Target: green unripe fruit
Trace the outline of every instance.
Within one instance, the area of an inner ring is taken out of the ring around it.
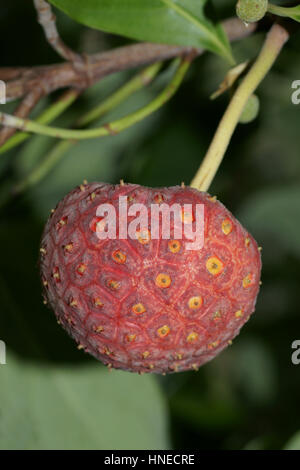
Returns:
[[[239,0],[236,7],[236,11],[237,15],[240,19],[246,23],[250,23],[258,21],[262,19],[265,15],[267,11],[268,7],[268,0]]]
[[[252,122],[257,116],[259,112],[260,105],[259,98],[255,95],[251,95],[246,104],[242,113],[240,117],[239,122],[244,124]]]

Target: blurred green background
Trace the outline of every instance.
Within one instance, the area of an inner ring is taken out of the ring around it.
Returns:
[[[238,217],[263,247],[263,284],[254,315],[230,348],[197,372],[189,372],[162,377],[137,375],[115,371],[109,372],[100,364],[80,351],[57,324],[53,313],[43,305],[37,264],[40,235],[50,210],[65,194],[84,179],[112,182],[125,181],[151,186],[189,183],[203,157],[228,101],[228,95],[211,102],[208,97],[218,86],[227,70],[226,63],[209,53],[197,59],[175,98],[156,114],[118,136],[83,142],[72,148],[43,180],[15,201],[0,209],[0,338],[7,344],[7,365],[0,365],[0,449],[7,449],[105,449],[166,449],[265,449],[300,448],[300,367],[291,363],[291,343],[300,337],[299,296],[300,268],[300,107],[291,103],[292,81],[300,79],[300,36],[298,32],[288,43],[272,71],[259,88],[261,111],[257,120],[250,125],[240,125],[235,133],[223,164],[210,190]],[[31,2],[15,0],[0,4],[1,66],[49,64],[60,60],[45,41]],[[39,162],[55,142],[45,137],[33,137],[23,145],[0,156],[1,195]],[[125,44],[125,40],[80,26],[58,12],[58,24],[64,40],[79,51],[94,52]],[[65,126],[103,99],[134,73],[126,72],[105,79],[88,90],[55,124]],[[151,100],[169,77],[166,70],[152,85],[136,94],[105,119],[121,116]],[[234,45],[234,52],[238,61],[256,57],[265,35],[258,33]],[[235,1],[216,1],[222,19],[233,15]],[[41,102],[39,110],[46,107],[59,93]],[[13,104],[0,107],[11,112]]]

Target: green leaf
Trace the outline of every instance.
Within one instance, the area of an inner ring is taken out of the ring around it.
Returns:
[[[59,367],[23,363],[9,353],[6,365],[0,366],[1,385],[0,390],[0,449],[64,449],[165,449],[167,445],[165,424],[166,414],[160,391],[153,376],[141,376],[118,371],[109,372],[99,365]],[[20,393],[20,383],[23,387]]]
[[[195,47],[207,49],[220,55],[234,63],[229,42],[221,26],[212,22],[204,13],[205,8],[208,4],[207,0],[83,0],[50,0],[51,3],[79,22],[91,27],[111,33],[122,35],[130,38],[145,41]]]
[[[300,450],[300,431],[298,431],[287,443],[284,447],[284,450]]]

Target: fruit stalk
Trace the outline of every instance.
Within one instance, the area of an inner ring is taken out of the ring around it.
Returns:
[[[271,68],[278,56],[283,46],[289,38],[289,34],[280,24],[274,24],[268,34],[262,49],[256,61],[237,89],[227,108],[221,120],[207,153],[199,169],[191,183],[191,187],[195,188],[201,191],[207,191],[217,172],[222,161],[240,117],[249,98],[254,92]]]

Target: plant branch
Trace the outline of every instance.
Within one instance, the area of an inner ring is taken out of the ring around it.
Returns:
[[[98,119],[113,109],[122,102],[126,100],[129,96],[143,87],[148,85],[154,78],[158,72],[161,64],[154,64],[141,71],[124,85],[89,112],[84,115],[76,122],[75,126],[86,126],[96,119]],[[41,163],[36,166],[26,177],[15,185],[12,192],[14,195],[19,194],[30,187],[42,180],[64,155],[71,148],[77,144],[77,141],[71,139],[59,141],[49,152],[44,158]]]
[[[6,91],[8,100],[16,99],[25,95],[37,86],[39,86],[48,94],[58,89],[68,87],[85,89],[88,83],[91,84],[108,75],[114,73],[124,70],[131,69],[157,62],[185,55],[191,51],[191,48],[170,45],[147,43],[139,43],[96,54],[86,56],[86,61],[79,69],[69,62],[46,66],[40,66],[29,68],[16,68],[16,78],[8,81]],[[247,27],[237,18],[233,18],[223,22],[222,24],[231,42],[246,37],[255,31],[257,24],[252,24]],[[0,68],[0,77],[7,75],[13,76],[15,71],[11,68]],[[204,51],[198,48],[197,52],[199,56]]]
[[[69,129],[64,129],[42,125],[34,121],[26,120],[4,113],[0,113],[0,121],[4,126],[13,127],[27,132],[64,139],[72,139],[79,140],[114,135],[132,126],[157,110],[167,102],[176,92],[182,82],[185,75],[195,55],[192,53],[182,59],[172,80],[167,86],[154,100],[144,107],[116,121],[103,125],[99,128],[83,130]]]
[[[52,11],[51,6],[44,0],[33,0],[36,9],[38,14],[38,21],[41,25],[44,31],[46,38],[48,42],[52,47],[60,56],[66,60],[71,62],[78,63],[82,62],[82,57],[78,54],[73,51],[64,43],[60,37],[56,27],[56,18]]]
[[[14,116],[22,118],[26,118],[42,97],[43,96],[43,92],[41,88],[37,87],[27,94],[19,105],[14,112]],[[16,131],[16,129],[4,127],[0,131],[0,148]]]
[[[198,189],[201,191],[207,191],[221,163],[235,129],[238,123],[241,114],[249,98],[271,68],[279,54],[283,46],[289,37],[289,33],[280,24],[275,24],[271,29],[267,36],[265,43],[256,61],[237,89],[219,125],[206,155],[199,169],[191,183],[191,187]]]
[[[85,114],[75,122],[74,127],[77,128],[83,127],[102,116],[118,105],[136,91],[150,83],[155,77],[159,71],[163,63],[156,63],[142,70],[116,91],[93,109]],[[66,92],[54,103],[41,114],[35,121],[41,124],[48,124],[61,114],[76,100],[80,93],[79,90],[72,89]],[[7,143],[0,148],[0,154],[5,152],[25,141],[32,134],[21,132],[19,133],[6,142]]]
[[[64,112],[78,97],[80,95],[80,91],[71,89],[63,93],[62,96],[41,113],[35,121],[41,124],[47,124],[51,122]],[[0,147],[0,154],[4,153],[18,145],[23,142],[31,136],[31,134],[22,132],[18,132],[18,133],[9,139],[5,144]],[[11,129],[9,128],[3,128],[6,129]]]

